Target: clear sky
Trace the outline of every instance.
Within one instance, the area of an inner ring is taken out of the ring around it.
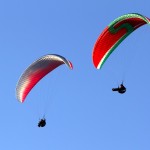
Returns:
[[[0,0],[0,49],[1,53],[0,66],[1,70],[0,87],[0,112],[1,116],[0,131],[0,149],[3,150],[103,150],[150,150],[150,94],[149,90],[150,74],[150,53],[149,48],[150,30],[150,26],[146,25],[140,28],[126,39],[121,44],[104,65],[101,70],[95,69],[92,60],[92,50],[95,42],[99,35],[108,24],[116,18],[124,14],[131,13],[139,13],[150,18],[149,0],[135,1],[128,0],[124,1],[101,0],[76,0],[74,1],[64,0]],[[15,90],[18,79],[23,72],[33,61],[46,54],[58,54],[63,56],[68,59],[73,63],[74,69],[70,70],[64,65],[60,67],[44,78],[31,92],[24,103],[22,104],[15,98]],[[127,88],[127,92],[123,95],[111,92],[112,88],[117,86],[123,80]],[[39,119],[44,113],[47,120],[47,124],[45,128],[38,128],[37,126]]]

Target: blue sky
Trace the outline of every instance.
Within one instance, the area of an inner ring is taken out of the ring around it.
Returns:
[[[103,1],[95,0],[90,1],[84,0],[69,1],[69,0],[12,0],[0,0],[0,43],[1,54],[0,65],[1,69],[0,88],[1,105],[0,106],[1,121],[0,130],[0,149],[7,150],[11,149],[16,150],[42,150],[139,150],[150,150],[150,112],[149,108],[150,104],[149,79],[150,74],[149,67],[149,51],[150,27],[146,25],[140,28],[126,39],[121,44],[108,60],[100,71],[96,69],[92,63],[92,50],[95,42],[99,35],[108,24],[116,18],[124,14],[131,13],[139,13],[150,18],[149,4],[149,0],[137,1],[113,1],[107,0]],[[34,61],[45,54],[58,54],[63,56],[70,60],[74,66],[74,70],[69,70],[65,65],[55,70],[52,74],[45,77],[31,92],[23,104],[19,103],[15,96],[15,90],[18,79],[24,70]],[[128,91],[123,96],[111,91],[111,87],[116,87],[123,79]],[[38,128],[37,124],[43,112],[46,113],[47,124],[45,128]]]

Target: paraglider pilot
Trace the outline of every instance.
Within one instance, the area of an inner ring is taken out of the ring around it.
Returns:
[[[117,88],[112,88],[112,91],[118,91],[118,93],[122,94],[126,92],[126,88],[123,84],[123,83]]]
[[[44,127],[46,124],[46,119],[44,118],[40,120],[38,124],[38,127]]]

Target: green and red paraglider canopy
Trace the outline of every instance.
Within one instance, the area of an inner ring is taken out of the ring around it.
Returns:
[[[98,69],[100,69],[103,65],[104,63],[110,55],[121,42],[130,34],[135,30],[145,24],[150,24],[150,19],[142,15],[135,13],[130,13],[132,14],[127,14],[120,17],[111,22],[103,31],[98,38],[94,46],[92,56],[94,66]]]

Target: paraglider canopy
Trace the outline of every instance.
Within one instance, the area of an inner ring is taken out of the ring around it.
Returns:
[[[24,102],[26,97],[31,90],[42,78],[55,69],[63,64],[65,64],[71,69],[73,69],[73,66],[71,62],[67,60],[62,56],[54,54],[49,54],[40,58],[34,62],[24,71],[19,80],[16,89],[16,96],[19,101],[23,103]]]
[[[102,68],[102,67],[104,63],[110,55],[123,40],[130,34],[135,30],[145,24],[150,24],[150,19],[142,15],[135,13],[130,13],[132,14],[127,14],[120,17],[111,22],[103,31],[98,38],[94,46],[92,54],[92,58],[94,66],[98,69]]]

